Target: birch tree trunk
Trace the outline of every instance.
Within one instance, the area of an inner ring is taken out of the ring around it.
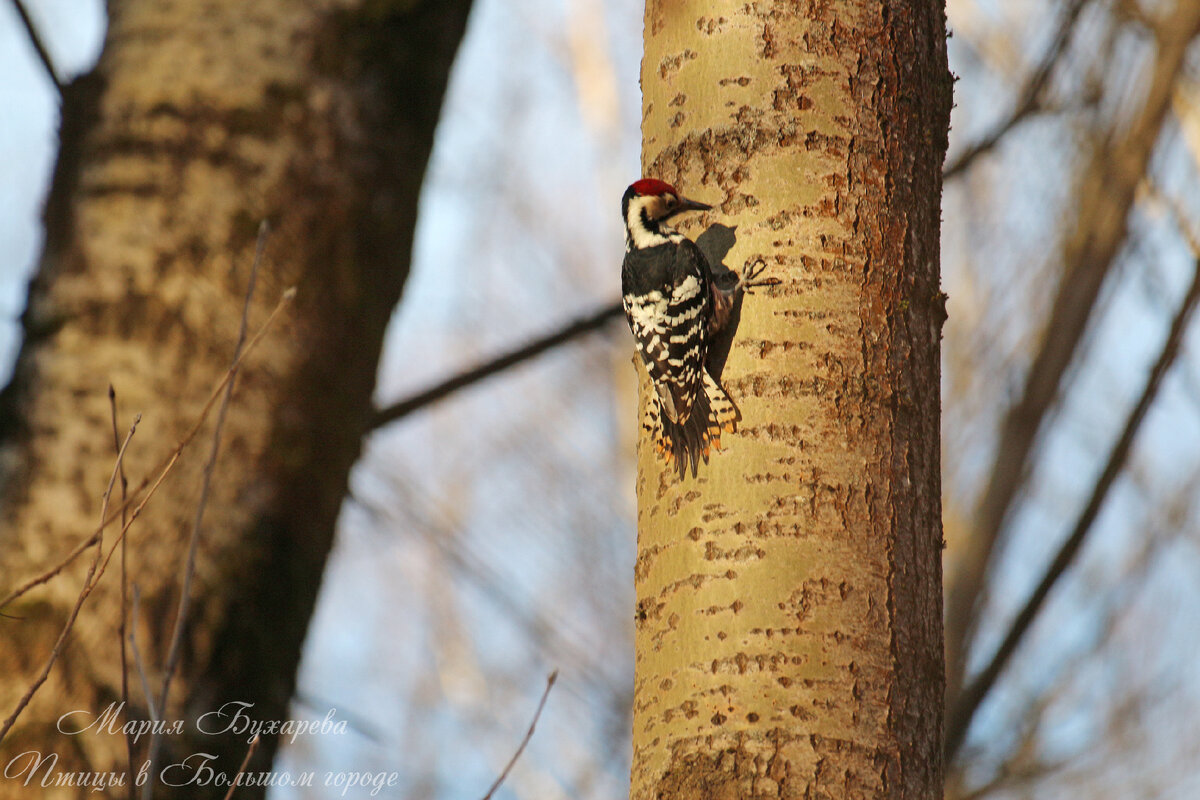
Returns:
[[[743,3],[649,1],[645,19],[643,173],[670,181],[688,196],[717,206],[704,220],[736,225],[737,243],[724,262],[735,270],[760,257],[782,285],[747,296],[722,380],[741,412],[740,428],[697,479],[676,480],[644,437],[639,446],[636,670],[632,798],[929,798],[941,796],[943,687],[939,438],[939,340],[945,305],[939,287],[939,204],[951,98],[940,0],[873,0]]]
[[[63,103],[62,149],[46,214],[47,242],[23,320],[26,337],[13,381],[3,394],[3,526],[0,530],[0,594],[59,560],[95,528],[114,457],[107,386],[116,387],[123,435],[134,412],[144,414],[124,465],[134,484],[181,439],[231,361],[259,220],[270,219],[274,227],[251,315],[252,328],[288,287],[299,290],[290,315],[243,366],[203,524],[180,670],[162,719],[186,721],[186,733],[167,737],[164,764],[202,751],[219,755],[212,768],[234,776],[249,736],[206,736],[191,723],[229,702],[254,704],[247,714],[257,720],[286,720],[298,659],[352,462],[367,422],[382,335],[407,275],[418,195],[451,62],[464,28],[469,1],[353,3],[127,0],[111,3],[106,47],[95,72],[68,88]],[[115,560],[85,608],[51,676],[3,744],[3,760],[28,750],[58,757],[53,772],[127,770],[126,742],[120,735],[64,734],[56,720],[69,711],[98,715],[121,696],[119,568]],[[179,601],[181,577],[208,447],[207,430],[181,461],[129,534],[129,581],[140,592],[139,617],[130,624],[145,655],[150,686],[157,691]],[[83,581],[88,552],[69,570],[5,609],[6,646],[0,650],[0,708],[6,716],[47,658]],[[84,789],[49,791],[2,778],[0,797],[94,796]],[[115,725],[149,714],[130,656],[131,704]],[[180,796],[223,797],[227,787],[191,785]],[[251,770],[269,767],[275,737],[267,737]]]

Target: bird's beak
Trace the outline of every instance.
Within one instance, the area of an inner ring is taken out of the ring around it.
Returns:
[[[679,197],[679,204],[674,210],[670,216],[680,213],[690,211],[699,211],[710,210],[713,206],[683,197]]]

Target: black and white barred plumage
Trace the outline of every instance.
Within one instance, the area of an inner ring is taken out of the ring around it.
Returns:
[[[712,273],[705,257],[697,246],[666,223],[681,211],[706,209],[710,207],[681,197],[668,183],[646,178],[631,185],[621,200],[626,229],[626,251],[622,269],[623,302],[630,327],[655,391],[647,400],[643,426],[652,434],[658,452],[674,465],[682,479],[689,466],[695,477],[701,458],[707,463],[711,448],[720,449],[720,433],[733,430],[737,412],[723,389],[709,373],[706,364],[710,336],[722,326],[730,308],[726,294],[714,288]]]

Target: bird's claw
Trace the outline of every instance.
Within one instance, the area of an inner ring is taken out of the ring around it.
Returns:
[[[773,277],[758,279],[767,268],[766,262],[761,258],[757,258],[753,263],[749,264],[744,268],[743,273],[738,282],[738,289],[751,294],[754,289],[766,286],[775,286],[781,283],[780,279]]]

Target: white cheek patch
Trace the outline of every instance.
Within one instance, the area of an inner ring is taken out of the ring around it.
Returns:
[[[673,235],[669,236],[650,230],[643,224],[642,217],[644,212],[651,220],[658,216],[655,204],[659,198],[650,197],[648,198],[636,198],[629,204],[626,221],[627,225],[628,247],[643,249],[652,247],[673,241],[678,241],[681,236],[662,225],[663,229]]]
[[[651,231],[642,226],[640,219],[631,224],[629,231],[631,235],[633,246],[637,249],[645,249],[657,246],[673,240],[656,232]]]

